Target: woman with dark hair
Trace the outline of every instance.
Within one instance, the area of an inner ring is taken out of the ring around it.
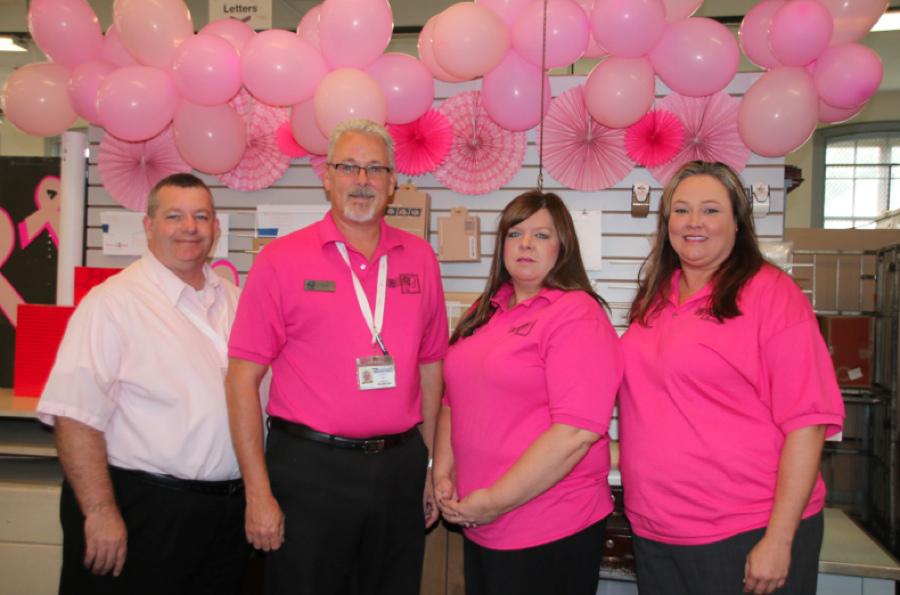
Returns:
[[[607,430],[622,372],[618,338],[606,315],[601,298],[592,289],[583,266],[571,216],[559,196],[532,191],[515,198],[501,213],[496,247],[485,291],[455,329],[444,365],[446,393],[438,424],[433,472],[436,499],[447,521],[463,525],[466,595],[533,594],[593,595],[597,588],[605,520],[613,507],[607,479],[610,463]]]
[[[790,277],[765,261],[757,245],[750,202],[737,175],[722,163],[690,162],[677,172],[663,192],[655,244],[642,270],[638,293],[630,312],[630,326],[622,339],[626,374],[619,396],[621,462],[626,511],[633,528],[639,590],[644,595],[725,595],[743,593],[815,593],[823,524],[824,487],[818,469],[824,437],[840,432],[844,408],[830,359],[809,302]]]

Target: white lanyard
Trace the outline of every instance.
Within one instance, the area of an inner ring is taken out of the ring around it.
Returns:
[[[383,353],[387,354],[381,335],[384,315],[387,277],[387,254],[382,255],[379,260],[379,268],[377,282],[376,301],[373,321],[373,314],[369,302],[361,284],[353,269],[346,246],[343,242],[336,242],[337,248],[350,271],[358,303],[364,319],[372,334],[372,342],[378,344]]]

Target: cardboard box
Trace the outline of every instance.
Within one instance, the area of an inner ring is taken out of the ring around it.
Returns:
[[[393,199],[387,208],[385,220],[389,225],[411,233],[428,241],[429,237],[430,203],[430,197],[426,192],[420,191],[413,185],[401,185],[394,194]]]
[[[480,294],[473,292],[445,292],[445,300],[450,334],[452,334],[461,317],[465,314]]]
[[[477,216],[469,215],[466,207],[452,207],[449,217],[438,217],[438,257],[440,261],[449,262],[477,262],[481,260],[480,239],[480,220]]]
[[[839,385],[846,387],[871,387],[873,378],[873,356],[874,318],[869,316],[820,316],[818,318],[821,331],[831,354]]]

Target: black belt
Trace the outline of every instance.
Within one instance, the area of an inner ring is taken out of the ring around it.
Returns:
[[[231,496],[243,492],[243,483],[241,479],[217,481],[191,480],[177,478],[172,476],[110,466],[111,475],[133,478],[146,483],[170,489],[214,495]]]
[[[365,439],[351,438],[333,435],[317,431],[305,425],[292,422],[276,417],[269,417],[270,426],[296,437],[322,443],[341,448],[362,450],[366,454],[376,454],[388,449],[402,445],[418,432],[415,426],[402,433],[377,436]]]

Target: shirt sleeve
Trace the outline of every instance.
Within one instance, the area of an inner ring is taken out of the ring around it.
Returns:
[[[39,418],[42,422],[53,425],[56,417],[62,416],[73,419],[100,431],[104,431],[117,406],[115,392],[125,340],[122,330],[112,314],[115,308],[95,290],[85,297],[70,319],[48,380],[41,395],[37,410]]]
[[[435,362],[443,359],[447,351],[449,338],[448,319],[439,265],[437,259],[432,253],[429,257],[425,299],[423,303],[425,307],[423,331],[423,335],[419,348],[418,359],[420,364]]]
[[[257,258],[248,275],[245,285],[242,289],[229,339],[229,356],[254,362],[263,365],[269,365],[280,352],[286,341],[286,330],[277,276],[270,258],[267,259],[265,249]]]
[[[618,337],[601,306],[585,293],[580,305],[569,311],[548,334],[542,349],[545,366],[550,413],[552,421],[592,431],[602,435],[607,433],[617,391],[623,375],[623,360]]]

